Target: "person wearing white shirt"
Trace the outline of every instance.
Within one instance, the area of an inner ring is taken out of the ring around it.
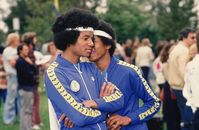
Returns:
[[[187,100],[186,105],[190,106],[192,109],[194,114],[193,117],[192,122],[194,129],[195,130],[199,130],[199,93],[198,95],[199,89],[199,85],[198,87],[199,81],[199,76],[198,78],[199,70],[199,56],[198,52],[199,48],[199,33],[197,33],[197,45],[195,44],[191,46],[189,50],[190,58],[192,58],[192,60],[187,64],[185,74],[184,81],[185,79],[185,85],[183,89],[183,95],[186,99]],[[197,51],[197,55],[196,53]]]
[[[19,44],[19,39],[20,39],[18,34],[16,33],[10,33],[7,37],[7,47],[4,49],[3,54],[3,58],[4,68],[5,70],[8,83],[7,84],[7,94],[5,103],[4,107],[3,118],[4,125],[5,124],[9,125],[14,123],[16,119],[16,115],[17,105],[15,105],[15,102],[17,98],[17,87],[18,89],[17,76],[15,66],[17,58],[18,58],[17,51],[17,47]]]

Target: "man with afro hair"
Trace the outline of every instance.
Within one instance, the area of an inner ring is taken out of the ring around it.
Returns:
[[[112,112],[120,109],[123,105],[123,95],[119,89],[114,85],[110,83],[105,83],[104,79],[99,71],[92,63],[86,62],[78,62],[81,56],[85,57],[89,57],[91,53],[94,46],[93,39],[93,31],[98,25],[98,19],[93,14],[88,11],[80,9],[72,9],[57,18],[53,26],[52,30],[54,34],[54,39],[55,45],[58,49],[63,51],[63,53],[57,56],[55,62],[51,64],[47,70],[45,78],[45,82],[46,90],[48,97],[55,111],[57,118],[64,113],[74,124],[73,128],[68,128],[64,126],[64,122],[60,122],[60,130],[66,130],[70,129],[73,130],[106,130],[107,128],[105,122],[106,117],[108,112]]]

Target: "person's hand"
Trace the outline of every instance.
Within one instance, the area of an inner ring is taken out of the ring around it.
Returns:
[[[87,100],[81,103],[86,107],[91,108],[97,108],[97,103],[95,101],[91,100]]]
[[[60,117],[58,121],[61,122],[63,121],[66,116],[64,113],[60,116]]]
[[[59,119],[59,123],[60,122],[64,121],[64,126],[70,128],[72,128],[74,125],[68,117],[67,118],[65,114],[62,114]]]
[[[110,128],[107,129],[109,130],[120,130],[121,128],[121,126],[117,126],[119,127],[114,128],[116,127]]]
[[[106,122],[109,129],[112,130],[120,129],[122,127],[120,126],[125,126],[130,124],[132,120],[128,117],[126,116],[122,116],[115,114],[113,115],[112,116],[108,118]]]
[[[67,116],[64,121],[64,126],[69,127],[67,128],[72,128],[74,124],[72,122]]]
[[[100,91],[100,98],[103,98],[101,97],[112,95],[110,94],[114,93],[115,87],[115,85],[110,82],[104,82]]]

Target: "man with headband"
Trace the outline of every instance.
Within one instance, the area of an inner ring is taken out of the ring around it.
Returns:
[[[124,95],[124,107],[115,113],[110,116],[107,121],[107,124],[110,130],[115,130],[121,128],[121,130],[146,130],[148,129],[145,122],[151,118],[152,118],[155,113],[157,113],[160,108],[160,100],[156,96],[146,81],[143,77],[139,69],[135,66],[119,60],[114,57],[113,54],[116,47],[115,40],[115,34],[110,24],[106,23],[107,22],[100,21],[99,26],[94,32],[95,38],[95,46],[91,55],[89,59],[95,63],[97,67],[101,70],[102,74],[107,78],[107,80],[117,85]],[[143,105],[139,108],[139,99],[143,100]]]
[[[94,15],[89,12],[85,10],[77,9],[73,9],[57,18],[54,24],[52,29],[54,34],[54,41],[57,48],[63,51],[62,55],[58,55],[54,63],[51,64],[47,70],[45,78],[45,82],[46,90],[48,97],[51,102],[57,116],[63,113],[71,120],[74,124],[73,128],[69,128],[65,127],[63,122],[60,124],[61,130],[66,130],[70,129],[75,130],[106,130],[107,128],[105,122],[106,117],[108,112],[112,112],[120,109],[123,105],[123,95],[117,87],[111,83],[103,84],[103,78],[97,68],[91,63],[86,62],[80,63],[79,60],[80,56],[89,57],[94,45],[92,40],[93,36],[93,31],[98,25],[98,19]],[[107,94],[104,94],[104,88],[102,93],[101,91],[100,93],[101,87],[106,88],[105,90]],[[103,96],[100,96],[101,92]]]

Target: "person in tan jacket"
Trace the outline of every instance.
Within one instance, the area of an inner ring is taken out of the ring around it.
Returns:
[[[172,88],[175,95],[177,99],[177,103],[180,110],[181,120],[181,130],[192,130],[191,122],[192,114],[193,116],[192,111],[190,107],[186,106],[186,99],[183,97],[182,90],[184,86],[184,76],[186,65],[189,60],[189,47],[196,42],[196,35],[195,30],[194,30],[190,28],[185,28],[180,32],[180,36],[178,44],[174,47],[169,56],[168,63],[168,68],[169,66],[168,73],[168,81]]]

